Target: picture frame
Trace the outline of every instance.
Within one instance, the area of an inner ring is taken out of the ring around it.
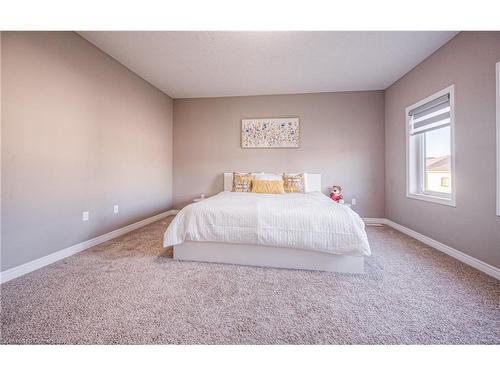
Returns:
[[[300,148],[300,122],[298,117],[284,117],[282,118],[267,118],[245,119],[241,119],[241,148]]]

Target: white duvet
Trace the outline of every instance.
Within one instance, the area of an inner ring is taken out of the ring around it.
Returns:
[[[359,215],[347,207],[334,202],[320,192],[313,192],[304,194],[292,193],[282,195],[249,193],[222,192],[212,197],[185,207],[175,217],[164,234],[164,247],[172,246],[187,241],[221,242],[303,249],[338,254],[361,255],[370,255],[370,250],[363,222]]]

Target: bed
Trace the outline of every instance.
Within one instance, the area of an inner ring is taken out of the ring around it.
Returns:
[[[164,235],[164,247],[173,246],[174,259],[181,260],[237,264],[257,266],[353,273],[364,273],[364,257],[371,254],[363,222],[359,215],[348,207],[334,202],[321,193],[321,176],[317,174],[308,174],[308,193],[264,194],[231,192],[232,182],[232,173],[224,173],[224,191],[214,196],[187,206],[180,211],[170,224]]]

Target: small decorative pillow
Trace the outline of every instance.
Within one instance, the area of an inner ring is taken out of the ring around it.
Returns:
[[[305,176],[304,172],[299,174],[283,174],[284,190],[288,193],[305,193]]]
[[[255,193],[278,194],[285,194],[283,183],[283,181],[271,180],[252,180],[252,192]]]
[[[252,181],[255,177],[256,176],[252,173],[241,173],[233,172],[233,186],[232,191],[235,192],[251,192],[251,187]]]

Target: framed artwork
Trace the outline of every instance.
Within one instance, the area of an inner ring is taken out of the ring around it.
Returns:
[[[243,119],[241,127],[241,148],[299,148],[300,132],[299,118],[294,118],[275,118],[253,119]]]

